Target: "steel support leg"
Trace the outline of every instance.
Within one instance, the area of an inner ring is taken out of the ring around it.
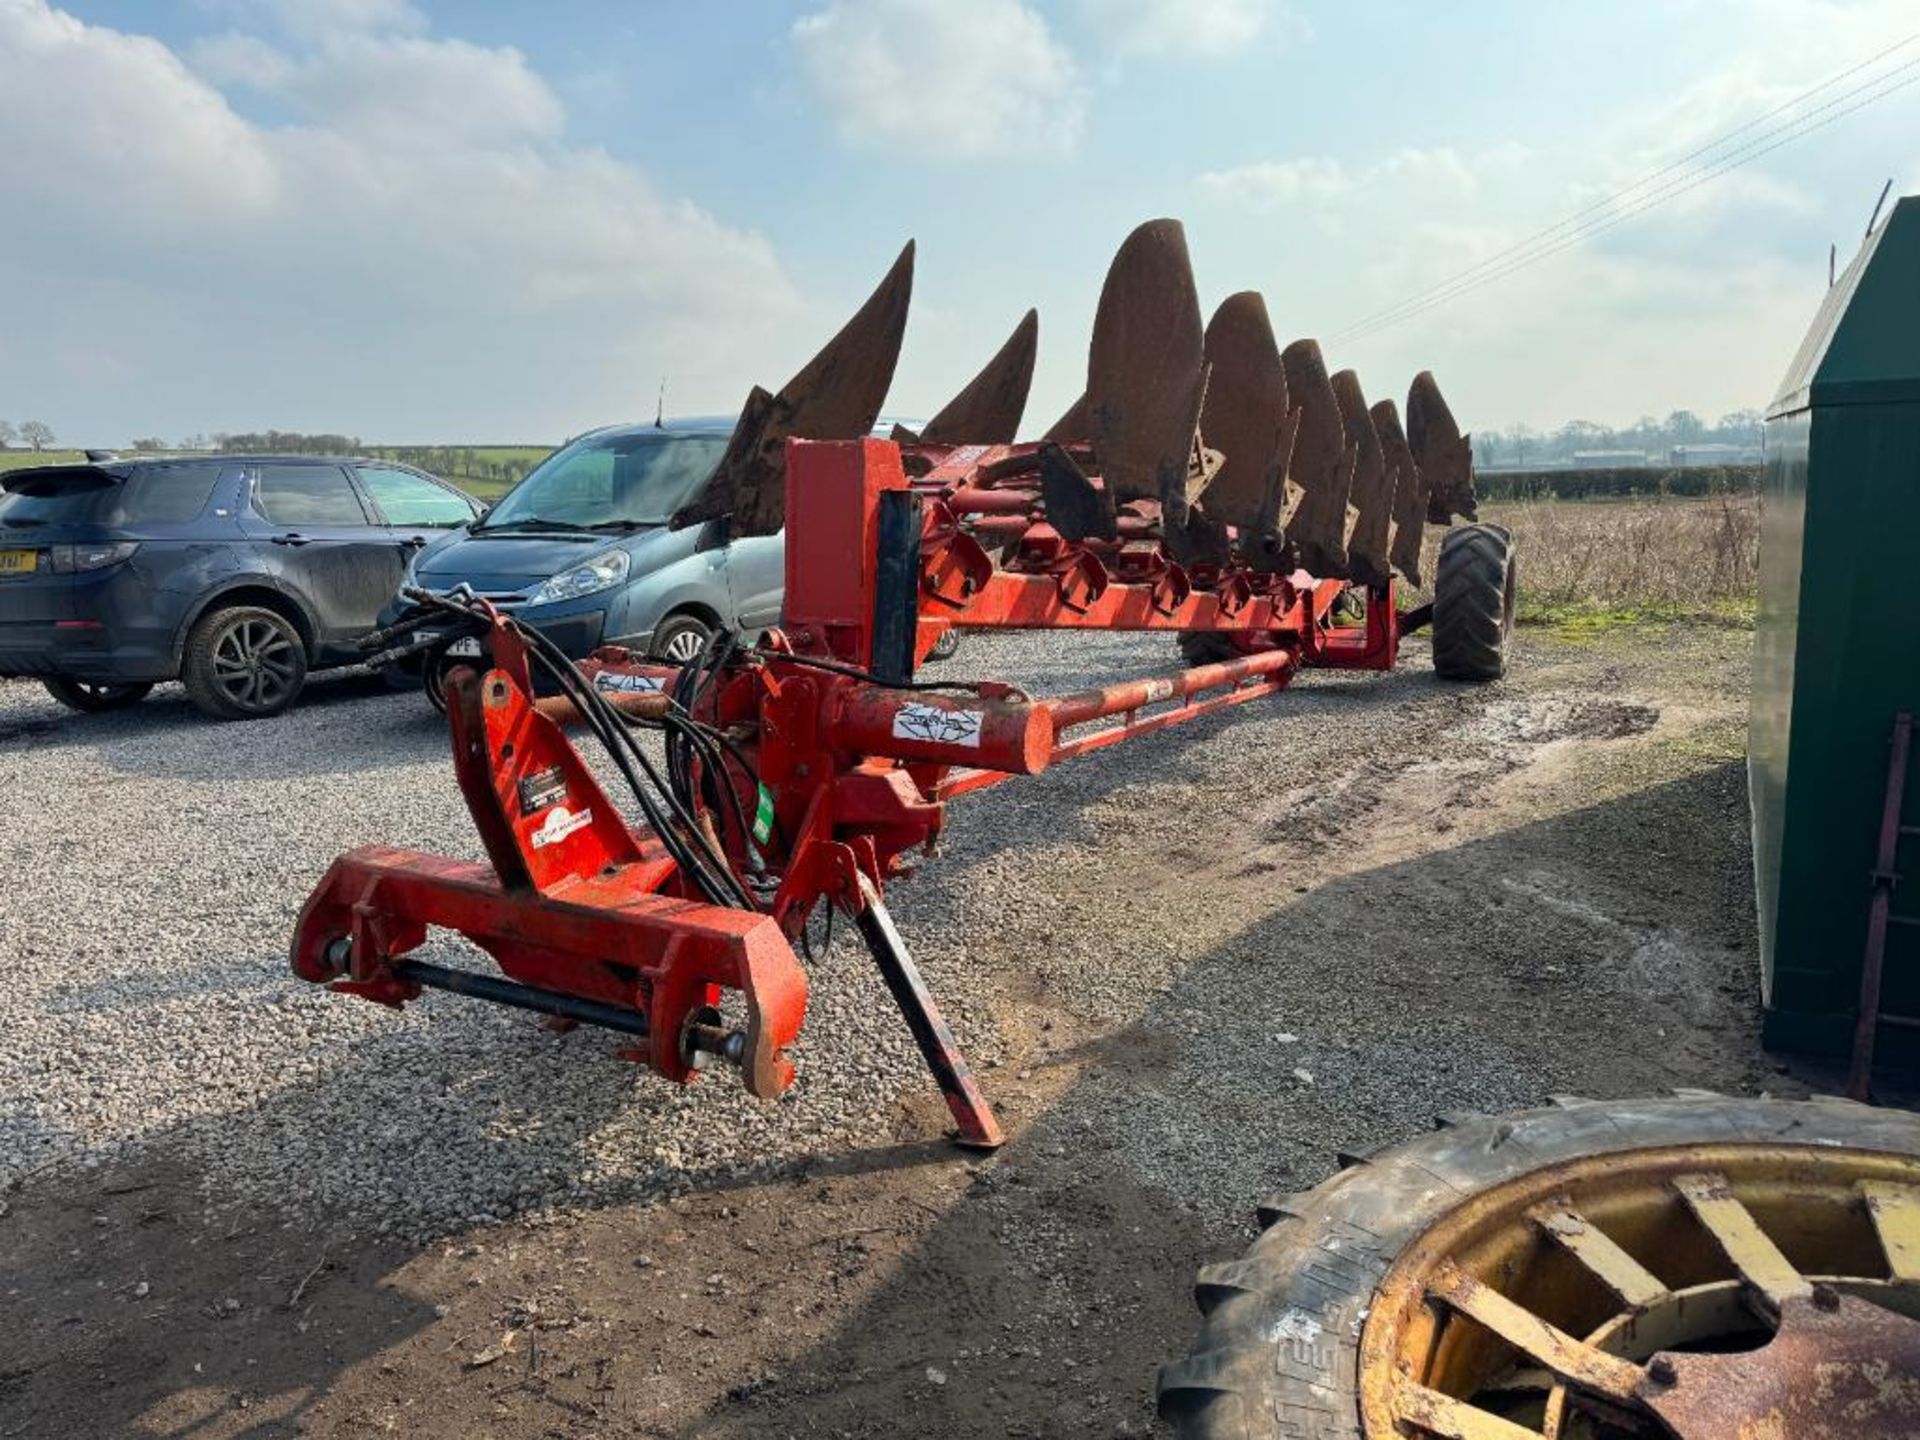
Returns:
[[[957,1142],[965,1147],[987,1150],[998,1148],[1005,1140],[993,1113],[965,1061],[952,1034],[875,888],[862,876],[859,884],[864,905],[855,918],[856,924],[941,1091],[958,1126]]]

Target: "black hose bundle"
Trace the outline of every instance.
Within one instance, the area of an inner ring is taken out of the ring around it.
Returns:
[[[557,644],[534,628],[502,616],[526,646],[529,657],[573,707],[618,768],[648,821],[677,865],[709,903],[748,910],[762,908],[696,818],[703,805],[694,792],[686,754],[712,761],[708,777],[729,793],[743,839],[749,833],[734,788],[726,782],[718,757],[723,737],[695,720],[679,702],[657,724],[665,733],[672,777],[662,776],[633,733],[649,724],[619,713]],[[417,590],[404,593],[422,607],[455,617],[478,634],[492,627],[495,613],[476,598],[454,592],[444,596]]]

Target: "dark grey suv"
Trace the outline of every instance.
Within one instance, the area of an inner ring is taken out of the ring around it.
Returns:
[[[470,523],[483,507],[434,476],[386,461],[280,456],[225,456],[187,459],[114,459],[14,471],[0,477],[0,677],[40,677],[55,698],[75,709],[97,711],[133,704],[160,681],[178,678],[201,711],[224,720],[276,715],[296,700],[309,671],[363,660],[356,645],[397,590],[410,558],[440,532]]]

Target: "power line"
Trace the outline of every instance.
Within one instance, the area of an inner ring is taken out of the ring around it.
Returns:
[[[1814,118],[1920,65],[1920,57],[1913,57],[1809,111],[1804,112],[1645,195],[1637,193],[1787,111],[1798,109],[1813,97],[1919,40],[1917,31],[1630,184],[1406,300],[1376,312],[1332,336],[1334,342],[1369,334],[1479,287],[1482,281],[1505,275],[1675,197],[1897,91],[1913,81],[1895,85],[1812,125]],[[1627,209],[1610,215],[1602,214],[1629,197],[1637,197]]]
[[[1629,206],[1611,215],[1585,221],[1553,244],[1540,244],[1552,237],[1548,231],[1503,253],[1518,257],[1493,272],[1502,276],[1599,233],[1746,164],[1905,87],[1920,75],[1886,88],[1813,124],[1814,119],[1920,65],[1918,56],[1767,131],[1740,146],[1638,198]],[[1368,334],[1480,287],[1481,281],[1495,276],[1474,274],[1495,261],[1491,260],[1367,320],[1350,326],[1333,338],[1337,340]]]
[[[1377,333],[1463,296],[1613,228],[1800,139],[1920,81],[1919,73],[1813,123],[1793,128],[1791,133],[1771,132],[1731,156],[1647,197],[1601,223],[1589,225],[1553,244],[1517,258],[1494,271],[1405,307],[1366,327],[1351,327],[1334,339],[1355,339]],[[1756,150],[1752,148],[1773,136],[1780,137]]]

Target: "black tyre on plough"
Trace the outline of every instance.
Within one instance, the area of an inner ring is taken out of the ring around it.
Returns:
[[[1425,1436],[1475,1440],[1622,1440],[1626,1437],[1915,1437],[1920,1427],[1920,1117],[1834,1100],[1794,1102],[1678,1092],[1673,1098],[1626,1102],[1566,1099],[1545,1110],[1443,1119],[1432,1134],[1366,1157],[1342,1157],[1347,1169],[1317,1189],[1262,1206],[1263,1232],[1244,1259],[1202,1270],[1195,1294],[1206,1319],[1189,1356],[1162,1369],[1158,1408],[1183,1440],[1373,1440]]]
[[[1513,620],[1517,572],[1511,533],[1502,526],[1480,523],[1449,530],[1442,541],[1436,569],[1431,623],[1433,667],[1442,678],[1465,681],[1491,681],[1504,675]]]

